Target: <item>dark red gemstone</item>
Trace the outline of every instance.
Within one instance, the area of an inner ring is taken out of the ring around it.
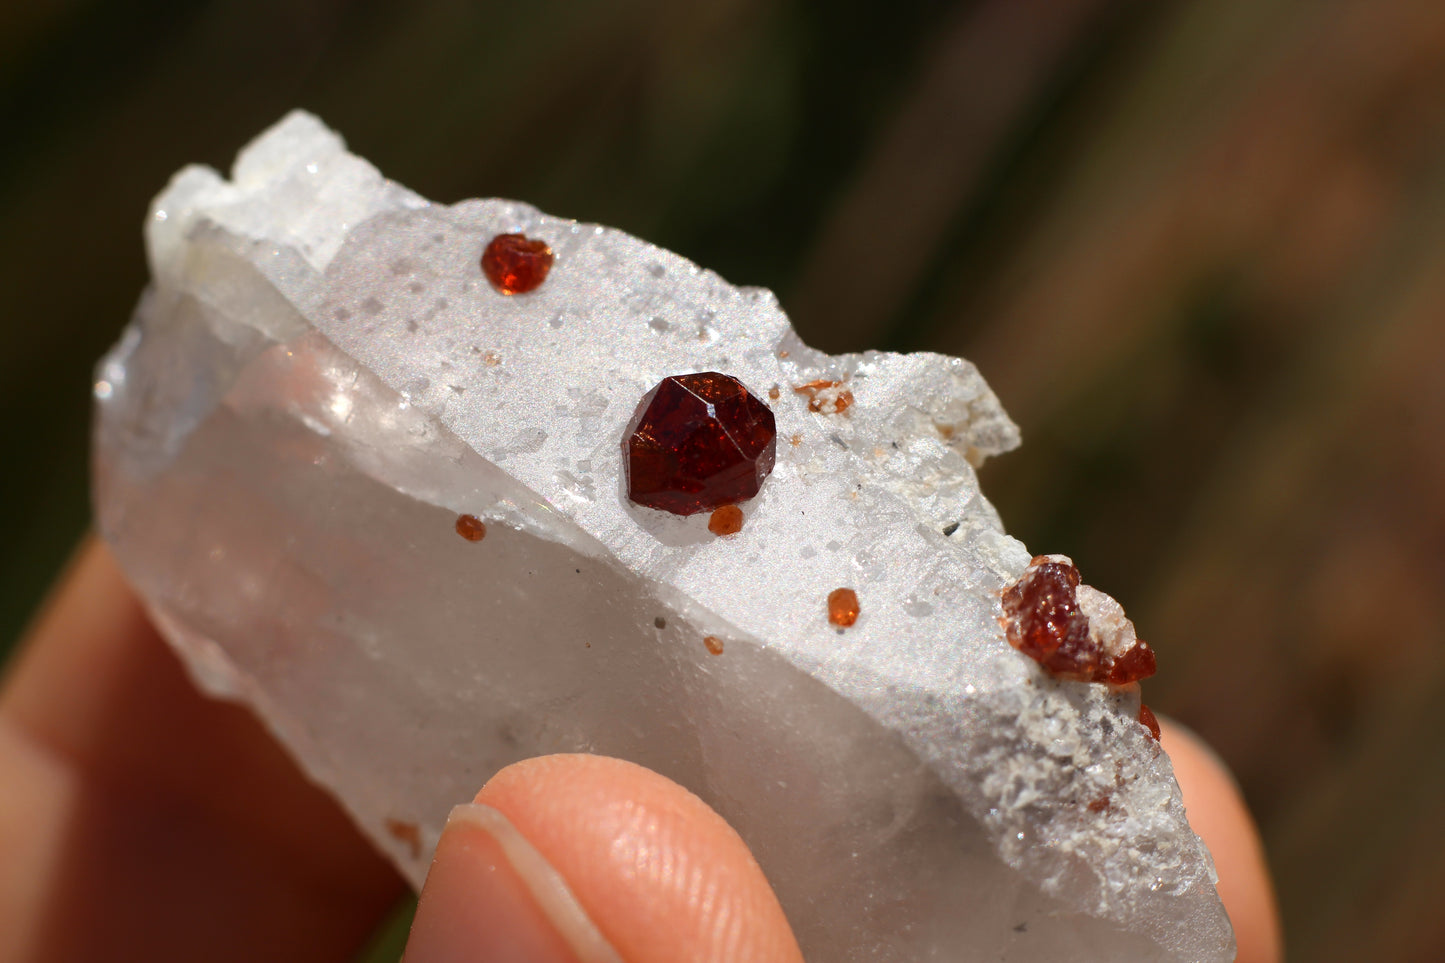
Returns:
[[[1075,595],[1080,576],[1074,566],[1052,561],[1032,565],[1021,580],[1004,592],[1003,600],[1006,612],[1010,615],[1009,636],[1011,643],[1049,669],[1051,673],[1066,677],[1087,677],[1088,650],[1090,646],[1088,619],[1078,608]]]
[[[503,294],[510,295],[529,292],[541,285],[551,268],[554,258],[552,250],[544,241],[528,238],[521,234],[502,234],[493,238],[484,251],[481,261],[482,270],[495,288]]]
[[[689,515],[754,498],[775,463],[775,423],[772,411],[736,379],[713,371],[667,377],[643,397],[629,426],[624,445],[628,497],[636,503],[682,515]]]

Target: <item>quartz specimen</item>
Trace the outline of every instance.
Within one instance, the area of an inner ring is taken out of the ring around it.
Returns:
[[[1017,432],[971,364],[933,354],[824,355],[800,343],[774,300],[620,232],[549,217],[524,204],[492,200],[438,206],[385,179],[311,116],[293,113],[242,152],[228,180],[207,168],[185,168],[156,200],[145,226],[152,279],[123,338],[98,367],[95,491],[99,525],[163,631],[205,690],[250,704],[307,770],[417,885],[447,812],[504,764],[547,751],[596,751],[641,762],[695,790],[739,830],[768,874],[810,960],[1229,960],[1234,947],[1207,853],[1189,828],[1168,760],[1142,724],[1137,690],[1056,679],[1006,641],[1001,596],[1031,561],[980,492],[973,466],[1017,443]],[[666,376],[720,370],[755,388],[831,383],[826,403],[787,389],[774,402],[775,427],[789,438],[738,534],[718,539],[699,518],[639,508],[626,497],[623,438],[639,397]],[[478,253],[499,233],[544,239],[557,256],[546,282],[525,296],[502,297],[478,269]],[[820,604],[840,584],[855,588],[868,612],[841,638]],[[485,524],[485,540],[457,537],[462,514]]]
[[[643,397],[625,435],[627,496],[638,504],[683,516],[708,511],[755,497],[775,463],[776,431],[773,412],[737,379],[714,371],[667,377]]]

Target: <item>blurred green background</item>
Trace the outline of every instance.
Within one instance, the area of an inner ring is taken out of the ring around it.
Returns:
[[[186,161],[225,167],[239,146],[294,105],[315,110],[388,175],[437,200],[515,196],[560,215],[615,225],[691,257],[735,282],[773,287],[808,342],[829,350],[932,349],[973,358],[1024,429],[1025,447],[985,468],[985,489],[1030,548],[1073,555],[1089,581],[1123,600],[1161,658],[1147,701],[1203,733],[1233,767],[1263,827],[1295,960],[1428,961],[1445,952],[1445,739],[1445,245],[1445,7],[1436,0],[894,0],[890,4],[634,0],[547,2],[212,0],[37,0],[0,6],[0,464],[0,641],[14,639],[85,526],[89,366],[117,334],[146,279],[139,228],[148,198]]]

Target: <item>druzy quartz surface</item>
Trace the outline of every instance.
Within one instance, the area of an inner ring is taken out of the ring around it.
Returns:
[[[979,490],[974,466],[1017,443],[1017,431],[969,363],[931,354],[824,355],[799,342],[771,293],[732,286],[713,273],[621,232],[547,216],[524,204],[495,200],[436,205],[384,178],[313,117],[296,112],[244,149],[227,179],[203,167],[184,168],[154,202],[145,226],[152,281],[119,343],[98,366],[95,495],[99,526],[163,632],[205,690],[249,704],[311,774],[417,885],[446,815],[504,764],[544,752],[591,751],[632,759],[685,784],[733,823],[768,874],[810,961],[1229,960],[1234,948],[1207,852],[1189,829],[1168,759],[1142,724],[1137,687],[1058,679],[1008,642],[1002,596],[1031,563]],[[767,395],[780,439],[772,474],[748,503],[742,530],[719,538],[704,512],[682,518],[627,499],[623,439],[639,398],[670,374],[721,371]],[[481,271],[482,251],[503,233],[544,242],[555,257],[543,281],[527,294],[503,295]],[[856,593],[860,615],[844,630],[830,622],[829,594],[843,585]]]

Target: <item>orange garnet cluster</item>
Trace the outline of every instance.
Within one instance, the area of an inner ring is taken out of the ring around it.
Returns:
[[[1142,680],[1156,673],[1156,657],[1148,644],[1135,638],[1133,628],[1117,602],[1097,590],[1081,585],[1079,572],[1070,560],[1062,556],[1036,556],[1020,579],[1002,593],[1006,633],[1011,644],[1040,663],[1051,675],[1062,679],[1123,685]]]

